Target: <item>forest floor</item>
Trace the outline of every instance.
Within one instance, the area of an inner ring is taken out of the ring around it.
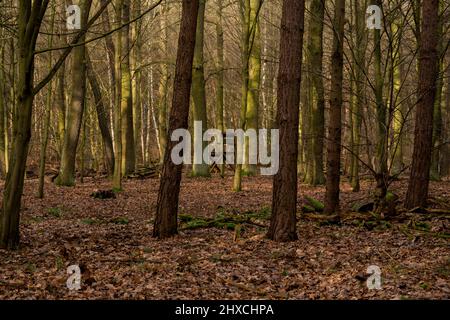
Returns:
[[[430,195],[446,209],[448,213],[410,214],[396,221],[370,220],[370,213],[350,215],[341,225],[327,225],[299,213],[298,229],[299,240],[291,243],[275,243],[264,238],[270,212],[272,181],[269,177],[244,178],[242,193],[231,192],[232,175],[223,178],[199,179],[183,178],[180,199],[180,212],[183,219],[178,236],[162,241],[151,238],[158,188],[158,179],[124,181],[124,192],[118,193],[115,199],[95,199],[89,195],[97,189],[110,189],[110,182],[104,179],[86,178],[84,183],[72,188],[57,187],[51,184],[46,184],[46,197],[43,201],[36,198],[37,180],[26,180],[21,217],[21,245],[19,250],[11,252],[0,250],[0,299],[268,299],[414,299],[419,298],[450,299],[450,241],[449,226],[450,182],[431,182]],[[353,204],[367,196],[374,186],[370,181],[364,181],[361,192],[352,193],[348,184],[343,183],[341,197],[343,212],[349,212]],[[78,264],[82,271],[82,285],[79,291],[67,290],[67,266]],[[366,283],[366,270],[372,264],[381,268],[382,286],[380,290],[368,290]],[[298,207],[300,212],[306,194],[323,200],[324,188],[299,184]],[[225,216],[254,217],[243,225],[240,233],[233,223],[208,224],[208,219]],[[403,199],[406,190],[407,180],[399,180],[391,188]]]

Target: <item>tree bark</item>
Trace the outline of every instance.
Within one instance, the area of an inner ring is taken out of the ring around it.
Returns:
[[[418,100],[415,122],[415,132],[413,156],[409,183],[405,203],[405,207],[409,209],[420,206],[426,206],[428,194],[432,147],[433,123],[433,106],[435,101],[436,89],[436,82],[438,75],[438,54],[437,50],[438,40],[438,22],[439,18],[438,14],[439,0],[422,1],[422,8],[423,16],[422,20],[421,39],[419,51],[419,82],[418,86],[419,102]]]
[[[52,84],[51,80],[48,84],[47,97],[45,108],[44,131],[41,143],[40,155],[39,164],[39,181],[37,197],[41,199],[44,198],[44,184],[46,159],[49,134],[51,117],[51,107],[53,95],[52,92]],[[55,7],[53,7],[51,19],[51,32],[53,33],[54,28],[55,16]],[[53,35],[49,35],[48,46],[52,48],[53,39]],[[49,54],[49,70],[52,66],[52,51]]]
[[[121,41],[122,45],[121,68],[122,77],[121,100],[122,135],[122,174],[127,175],[135,171],[135,148],[134,141],[133,118],[133,107],[132,103],[133,99],[132,92],[132,86],[130,64],[130,29],[128,25],[121,30],[122,39]],[[124,0],[122,9],[122,23],[125,24],[129,22],[130,18],[130,0]]]
[[[354,109],[351,110],[353,146],[352,147],[352,166],[351,179],[352,189],[354,192],[358,192],[360,188],[360,180],[359,175],[360,169],[360,165],[358,157],[360,153],[362,116],[365,99],[365,92],[364,87],[365,83],[364,72],[366,64],[364,60],[365,56],[367,39],[365,25],[364,26],[365,18],[365,10],[366,8],[360,5],[360,0],[354,0],[355,22],[356,28],[355,45],[356,49],[354,65],[355,71],[355,81],[356,97],[353,105]]]
[[[331,66],[331,83],[329,125],[327,149],[327,176],[326,185],[325,206],[324,213],[329,214],[338,213],[340,209],[339,206],[341,153],[341,137],[342,125],[341,121],[342,105],[342,91],[343,69],[343,44],[344,34],[345,12],[345,0],[336,0],[335,5],[333,28],[334,30]]]
[[[0,248],[14,249],[18,247],[19,243],[19,227],[21,200],[23,189],[25,170],[29,144],[31,136],[31,125],[33,101],[34,52],[37,39],[44,15],[48,5],[48,0],[36,0],[32,6],[31,1],[19,0],[18,17],[18,59],[19,69],[17,83],[17,92],[16,109],[13,128],[13,140],[10,161],[10,168],[7,173],[2,203],[2,210],[0,216]]]
[[[450,173],[450,66],[447,64],[446,80],[447,78],[446,91],[446,96],[445,109],[443,113],[444,120],[443,131],[442,135],[443,137],[444,144],[442,148],[441,166],[441,172],[442,176],[448,176]]]
[[[7,156],[6,148],[7,148],[5,136],[6,136],[6,131],[5,129],[7,125],[5,107],[7,99],[5,83],[4,68],[0,66],[0,165],[1,165],[0,169],[2,177],[6,177],[7,171],[7,163],[6,154]],[[3,67],[5,64],[4,45],[2,42],[0,45],[0,62]],[[2,38],[4,33],[0,29],[0,38]]]
[[[222,10],[223,12],[223,0],[217,0],[217,12],[218,20],[216,26],[217,48],[217,72],[216,97],[217,119],[217,128],[223,133],[225,132],[224,119],[224,40]],[[223,178],[225,171],[225,163],[220,164],[220,173]]]
[[[261,76],[261,41],[259,15],[262,4],[261,0],[250,0],[250,11],[249,28],[250,32],[249,43],[248,79],[247,101],[246,114],[246,129],[253,129],[258,132],[259,107]],[[245,141],[245,160],[242,169],[244,176],[253,176],[257,174],[257,164],[249,164],[249,143],[250,139],[246,136]]]
[[[141,29],[141,21],[137,21],[132,28],[132,38],[135,44],[131,54],[131,65],[133,74],[132,79],[132,90],[133,104],[132,102],[134,143],[135,149],[135,165],[137,169],[138,164],[143,164],[144,160],[143,151],[143,147],[141,138],[142,134],[142,106],[141,89],[142,73],[138,64],[142,63],[141,46],[142,48]],[[140,1],[134,1],[134,10],[136,15],[141,14]]]
[[[169,138],[174,130],[188,127],[190,91],[192,80],[192,69],[195,44],[197,19],[199,4],[199,0],[183,0],[182,5],[182,16],[179,37],[173,93],[172,107],[170,112],[169,131]],[[171,159],[171,152],[177,141],[169,141],[166,147],[163,166],[158,195],[156,215],[154,225],[153,236],[159,238],[166,238],[177,234],[177,216],[180,185],[182,169],[182,164],[176,166]]]
[[[114,121],[114,143],[115,153],[114,160],[115,158],[113,181],[113,189],[117,191],[122,190],[122,124],[121,106],[122,94],[122,76],[121,72],[122,40],[121,32],[117,32],[115,36],[115,42],[114,46],[115,50],[114,55],[115,90]],[[122,16],[123,0],[115,0],[115,27],[119,28],[122,22]]]
[[[249,61],[250,47],[249,43],[250,33],[249,27],[250,13],[250,0],[245,0],[240,3],[241,8],[242,30],[242,36],[241,40],[242,48],[242,62],[241,77],[242,81],[241,86],[241,96],[240,125],[241,129],[245,130],[246,125],[247,99],[249,80]],[[233,190],[237,192],[241,191],[242,173],[242,164],[237,162],[235,166],[235,169],[233,181]],[[238,148],[239,151],[239,145]]]
[[[312,111],[310,115],[312,124],[311,128],[312,134],[310,142],[313,155],[309,155],[312,159],[311,178],[308,182],[313,185],[320,185],[325,183],[323,160],[323,156],[325,129],[325,100],[324,96],[323,71],[322,61],[323,55],[323,43],[324,7],[324,0],[313,0],[310,7],[311,15],[311,19],[309,24],[308,55],[308,61],[311,73],[311,79],[313,92],[312,97]]]
[[[199,6],[197,22],[196,38],[194,56],[193,62],[192,83],[191,91],[193,103],[193,109],[194,121],[199,121],[202,125],[202,129],[200,137],[195,130],[193,136],[194,142],[194,146],[198,144],[202,145],[202,151],[206,144],[203,140],[203,134],[207,129],[207,112],[205,87],[204,66],[204,34],[205,12],[205,0],[199,0]],[[194,152],[194,163],[192,166],[192,177],[206,177],[210,176],[209,171],[209,165],[203,161],[203,153],[200,154],[201,159],[197,159],[197,154]]]
[[[94,70],[88,53],[86,53],[87,73],[88,79],[93,96],[97,115],[98,123],[103,142],[104,155],[105,159],[106,167],[108,174],[112,176],[114,171],[114,161],[115,163],[113,146],[112,137],[109,124],[109,120],[106,113],[105,109],[104,102],[97,77]]]
[[[284,0],[282,12],[280,49],[280,62],[278,78],[277,126],[279,130],[280,146],[280,167],[273,180],[272,216],[268,234],[269,238],[276,241],[292,241],[298,238],[296,230],[297,194],[297,168],[299,125],[299,112],[302,59],[302,50],[304,27],[304,0]]]
[[[67,127],[65,133],[61,159],[61,165],[59,174],[56,183],[63,186],[73,186],[75,183],[75,174],[76,154],[81,128],[84,109],[86,90],[86,74],[85,45],[81,45],[73,48],[72,73],[72,93],[71,100],[67,114]],[[82,0],[80,5],[81,9],[81,27],[85,29],[88,19],[92,0]],[[80,43],[86,40],[84,34],[80,39]]]
[[[159,146],[160,162],[162,163],[164,159],[164,153],[166,148],[167,142],[167,133],[168,93],[169,81],[170,77],[169,70],[169,61],[164,61],[161,65],[161,76],[160,80],[158,94],[159,92],[158,115],[158,136]],[[160,50],[162,59],[167,59],[168,53],[168,39],[169,35],[168,28],[168,23],[166,22],[167,16],[166,14],[169,10],[169,3],[167,2],[161,7],[160,20],[160,27],[162,31],[163,37],[160,42],[161,44]]]

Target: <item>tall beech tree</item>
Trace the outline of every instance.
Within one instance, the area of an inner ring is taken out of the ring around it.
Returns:
[[[433,133],[433,107],[435,102],[436,88],[436,83],[438,76],[438,46],[439,0],[422,1],[422,14],[421,31],[419,51],[419,68],[418,99],[415,122],[414,146],[410,178],[405,203],[405,207],[409,209],[420,206],[426,206],[428,194],[431,161]]]
[[[239,3],[240,9],[242,27],[241,44],[241,99],[239,119],[239,124],[241,129],[245,129],[246,125],[247,103],[247,99],[249,80],[249,65],[250,47],[251,31],[249,26],[250,24],[250,0],[244,0]],[[237,192],[241,191],[242,173],[242,165],[238,162],[236,163],[233,181],[233,191]],[[238,146],[238,152],[240,147]]]
[[[124,0],[122,8],[122,22],[121,37],[122,35],[121,43],[122,47],[121,64],[121,123],[122,160],[122,174],[127,175],[131,173],[135,170],[135,142],[134,138],[133,117],[133,107],[132,84],[130,64],[131,47],[130,42],[130,29],[129,25],[130,17],[130,0]]]
[[[191,90],[193,105],[193,111],[194,121],[201,122],[202,126],[201,132],[194,131],[193,137],[194,141],[194,144],[206,145],[203,141],[203,134],[207,129],[207,111],[205,85],[204,64],[204,40],[205,18],[206,0],[199,0],[199,11],[197,21],[196,39],[193,64],[192,81],[192,86]],[[209,176],[209,165],[203,161],[203,153],[194,153],[194,163],[192,166],[192,176],[197,177],[201,176],[205,177]]]
[[[79,140],[85,104],[86,88],[86,63],[85,58],[86,46],[83,44],[73,48],[72,71],[72,82],[71,97],[67,112],[66,127],[62,150],[60,171],[55,183],[64,186],[73,186],[75,183],[75,173],[76,153]],[[82,0],[80,3],[81,17],[81,28],[85,29],[87,24],[92,0]],[[85,36],[83,35],[79,42],[85,42]]]
[[[280,165],[279,170],[273,179],[272,216],[267,236],[271,239],[277,241],[292,241],[298,238],[296,230],[297,186],[297,168],[299,125],[299,111],[302,62],[302,53],[304,25],[304,0],[283,0],[280,47],[280,63],[278,77],[278,88],[277,115],[276,122],[279,129],[280,145]]]
[[[259,15],[263,1],[261,0],[250,0],[249,23],[248,27],[250,31],[249,44],[248,71],[248,82],[247,99],[245,119],[245,129],[251,129],[258,130],[259,112],[260,107],[259,107],[261,79],[261,45],[260,22]],[[246,136],[245,141],[245,150],[244,163],[242,167],[243,174],[247,176],[253,176],[257,174],[257,168],[256,164],[250,164],[249,161],[250,157],[249,152],[249,143],[250,139]]]
[[[121,66],[122,52],[122,37],[121,32],[116,32],[114,39],[114,69],[115,87],[114,91],[115,95],[114,102],[115,102],[114,109],[114,150],[115,154],[114,157],[115,161],[114,165],[113,184],[113,189],[118,190],[122,190],[122,156],[123,152],[122,141],[122,113],[121,109],[122,101],[122,70]],[[115,27],[119,28],[122,22],[122,13],[124,0],[115,0],[114,4],[115,6]]]
[[[199,7],[199,0],[183,0],[182,5],[182,14],[181,23],[178,41],[178,45],[173,93],[172,107],[170,112],[168,138],[174,130],[182,128],[186,129],[188,125],[190,92],[192,80],[192,70],[196,36],[197,19]],[[179,142],[171,140],[167,142],[157,201],[156,215],[153,232],[153,236],[159,238],[165,238],[177,234],[177,216],[182,168],[182,164],[176,165],[171,159],[171,154],[173,147]]]
[[[44,15],[48,5],[49,0],[37,0],[32,3],[31,0],[20,0],[18,4],[18,60],[19,69],[17,83],[17,94],[16,107],[18,111],[15,115],[14,122],[12,147],[10,159],[10,166],[6,178],[3,196],[2,210],[0,216],[0,248],[5,248],[12,249],[17,248],[19,241],[19,227],[21,200],[29,141],[31,137],[31,124],[33,103],[34,97],[33,90],[35,61],[34,54],[37,39]]]

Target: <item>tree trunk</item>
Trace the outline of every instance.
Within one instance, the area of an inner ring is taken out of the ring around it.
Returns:
[[[5,83],[4,68],[0,67],[0,165],[0,169],[2,177],[6,177],[7,172],[7,168],[6,163],[7,165],[6,154],[7,156],[5,139],[7,122],[5,108],[5,102],[7,99]],[[0,60],[1,66],[5,65],[4,45],[2,42],[0,45]],[[2,29],[0,29],[0,39],[3,35]]]
[[[122,40],[121,39],[122,44],[121,69],[122,77],[121,100],[122,135],[122,174],[127,175],[135,171],[135,151],[133,125],[133,107],[132,103],[133,99],[132,94],[130,63],[130,32],[128,24],[121,30]],[[129,22],[130,18],[130,0],[124,0],[122,9],[122,23],[125,24]]]
[[[193,103],[193,109],[194,121],[201,122],[202,128],[202,132],[194,130],[193,138],[194,140],[194,145],[200,144],[203,150],[206,144],[203,140],[203,134],[207,129],[207,121],[206,98],[205,86],[204,67],[204,30],[205,8],[205,0],[199,0],[199,9],[197,21],[196,40],[193,64],[192,81],[192,86],[191,90]],[[203,161],[203,152],[198,154],[194,152],[194,162],[192,168],[192,177],[209,177],[209,167],[207,163]]]
[[[444,144],[442,148],[441,166],[441,172],[442,176],[448,176],[450,173],[450,66],[447,65],[446,79],[447,79],[446,89],[446,93],[445,112],[443,112],[444,121],[442,137],[443,137]]]
[[[56,100],[55,105],[56,103],[57,119],[57,126],[58,148],[59,156],[61,159],[63,145],[64,141],[65,131],[66,106],[65,91],[65,67],[66,63],[64,62],[61,66],[60,70],[58,71],[57,78]]]
[[[292,241],[298,238],[296,230],[297,194],[297,168],[299,125],[299,113],[302,55],[302,51],[304,20],[304,0],[284,0],[282,12],[280,49],[280,61],[278,79],[277,125],[279,129],[280,147],[280,165],[278,173],[274,176],[273,183],[272,216],[268,234],[269,238],[276,241]]]
[[[245,130],[246,124],[247,103],[247,99],[249,80],[249,60],[250,48],[249,44],[250,34],[249,26],[250,14],[250,0],[244,0],[241,4],[242,33],[242,37],[241,41],[242,47],[242,64],[241,75],[242,79],[241,88],[241,101],[240,120],[240,125],[241,129]],[[236,161],[234,176],[233,181],[233,190],[237,192],[241,191],[242,173],[242,164],[240,161]],[[237,146],[237,153],[242,146]],[[235,158],[239,158],[239,154],[238,156]]]
[[[359,176],[360,168],[360,163],[358,157],[360,154],[362,115],[365,101],[364,78],[365,63],[366,41],[367,43],[365,24],[365,7],[360,5],[360,0],[354,0],[354,4],[356,31],[356,39],[355,43],[356,51],[354,64],[355,68],[355,80],[356,98],[353,105],[354,109],[351,111],[353,143],[352,150],[352,168],[351,177],[352,189],[354,192],[358,192],[360,188],[360,180]]]
[[[121,111],[122,89],[121,59],[122,57],[122,39],[121,32],[117,32],[115,36],[115,42],[114,46],[115,50],[114,55],[115,87],[115,99],[114,112],[115,116],[114,119],[114,141],[115,153],[114,160],[115,158],[113,181],[113,189],[117,191],[122,190],[122,118]],[[115,0],[115,27],[119,28],[122,22],[122,12],[124,0]]]
[[[333,26],[334,30],[331,66],[331,85],[330,102],[329,127],[327,149],[327,177],[326,184],[325,207],[324,212],[327,214],[339,213],[340,176],[341,154],[341,137],[342,125],[341,121],[342,103],[343,58],[343,44],[344,34],[345,12],[345,0],[336,0],[335,6]]]
[[[442,139],[443,126],[442,109],[442,97],[444,80],[443,77],[443,57],[438,59],[438,77],[436,81],[436,93],[434,103],[433,130],[433,138],[432,147],[433,145],[430,173],[430,179],[436,181],[440,181],[441,177],[440,163],[441,153],[443,148]],[[443,31],[443,25],[442,21],[439,21],[438,26],[438,39],[442,39]],[[443,42],[442,40],[438,42],[438,54],[440,58],[443,54]]]
[[[115,163],[113,145],[111,133],[109,125],[109,120],[106,113],[105,109],[104,102],[97,77],[94,70],[88,53],[86,53],[87,73],[88,79],[90,86],[94,99],[99,127],[103,142],[106,167],[108,174],[112,176],[114,171],[114,161]]]
[[[61,159],[61,165],[59,174],[56,183],[62,186],[73,186],[75,183],[75,172],[76,154],[81,128],[84,109],[86,90],[86,74],[85,45],[81,45],[73,48],[72,73],[72,92],[71,101],[67,113],[67,127],[65,133]],[[82,0],[80,5],[82,14],[81,21],[81,27],[84,28],[87,23],[92,0]],[[85,42],[85,36],[80,37],[80,42]]]
[[[418,88],[419,100],[417,106],[415,125],[415,134],[412,164],[408,189],[406,196],[405,207],[409,209],[420,206],[426,206],[428,191],[431,160],[433,127],[433,106],[435,101],[436,89],[436,80],[438,76],[438,55],[437,51],[438,39],[438,22],[439,18],[438,14],[439,0],[422,1],[422,8],[423,16],[422,20],[421,39],[419,51],[419,81]]]
[[[442,133],[443,125],[441,100],[442,96],[443,84],[443,78],[438,75],[438,79],[436,81],[436,92],[434,104],[434,109],[433,122],[432,155],[430,173],[430,179],[434,181],[440,181],[441,177],[441,174],[439,166],[442,146]],[[441,65],[439,62],[439,74],[441,71]]]
[[[387,191],[388,176],[387,155],[387,141],[388,137],[387,122],[387,109],[383,100],[383,91],[384,83],[382,67],[381,31],[378,29],[374,29],[374,42],[375,70],[375,89],[377,132],[376,140],[377,138],[377,163],[375,179],[376,179],[375,200],[375,206],[377,211],[382,211],[385,205],[384,201]],[[372,4],[382,7],[382,0],[373,0]]]
[[[56,76],[57,80],[54,107],[57,119],[57,138],[58,146],[57,144],[58,159],[60,162],[64,141],[65,131],[66,127],[65,123],[66,117],[66,89],[65,87],[66,83],[65,78],[66,64],[65,60],[61,65],[61,66]],[[63,46],[67,45],[67,35],[65,35],[66,29],[62,25],[59,30],[60,30],[61,34],[59,37],[59,44]],[[58,13],[60,15],[65,15],[65,7],[61,6]]]
[[[162,31],[163,37],[160,42],[161,42],[161,55],[162,59],[166,59],[166,61],[163,61],[161,65],[161,75],[159,87],[158,126],[158,136],[159,146],[160,162],[162,163],[164,159],[164,154],[167,144],[167,132],[168,94],[169,81],[170,77],[169,70],[169,61],[167,61],[168,51],[168,38],[169,34],[168,29],[168,24],[166,21],[167,17],[166,13],[168,12],[169,8],[169,3],[166,2],[161,8],[160,21],[160,27]]]
[[[394,61],[394,89],[396,96],[400,98],[400,103],[396,105],[393,117],[394,137],[394,150],[392,170],[392,174],[395,175],[399,174],[405,166],[404,159],[405,131],[407,110],[410,100],[405,90],[404,84],[407,78],[402,79],[405,75],[406,71],[404,66],[405,64],[403,50],[401,44],[402,38],[400,36],[396,45],[399,46],[397,57]],[[397,30],[401,26],[395,26]]]
[[[182,5],[182,16],[179,37],[173,93],[172,107],[170,112],[169,137],[175,129],[187,129],[188,125],[190,92],[192,80],[192,72],[193,60],[196,36],[196,29],[199,4],[199,0],[183,0]],[[176,166],[171,159],[171,154],[173,147],[179,142],[175,141],[171,141],[167,143],[164,160],[158,195],[156,215],[154,225],[153,236],[159,238],[165,238],[177,234],[177,216],[182,164]]]
[[[258,130],[259,104],[261,76],[261,43],[259,15],[262,4],[261,0],[250,0],[250,11],[249,28],[250,32],[249,43],[248,79],[247,101],[246,112],[246,129]],[[257,168],[256,164],[250,164],[249,161],[250,156],[249,153],[249,145],[250,137],[245,137],[245,155],[244,164],[242,170],[244,175],[249,176],[253,176],[257,174]]]
[[[312,107],[312,111],[310,115],[312,124],[311,129],[312,134],[310,139],[312,154],[308,157],[312,157],[311,180],[308,182],[313,185],[320,185],[325,183],[323,160],[324,139],[325,131],[325,100],[324,96],[323,71],[322,61],[323,55],[323,43],[324,7],[324,0],[313,0],[310,5],[311,19],[309,24],[308,55],[308,63],[310,70],[313,93],[311,103]]]
[[[48,85],[46,106],[45,107],[44,132],[41,143],[40,155],[39,168],[39,181],[37,197],[41,199],[44,198],[44,185],[45,171],[46,157],[48,142],[49,132],[50,128],[51,114],[51,107],[53,95],[52,94],[52,82],[50,82],[46,85]],[[55,14],[55,7],[53,7],[51,19],[51,32],[53,33],[54,28]],[[53,41],[53,35],[49,35],[48,45],[51,49]],[[49,70],[52,66],[52,51],[49,54]]]
[[[19,69],[17,83],[17,91],[16,109],[13,128],[13,141],[10,160],[10,168],[6,177],[5,186],[2,203],[2,210],[0,216],[0,248],[14,249],[18,247],[19,243],[19,227],[21,200],[23,189],[26,162],[31,132],[32,107],[34,98],[33,91],[34,61],[34,53],[36,42],[43,17],[47,8],[48,1],[39,1],[31,5],[31,1],[23,1],[19,1],[18,16],[18,59]]]
[[[216,26],[217,48],[217,80],[216,97],[217,119],[217,128],[223,133],[225,132],[224,119],[224,40],[222,11],[223,9],[223,0],[218,0],[217,5],[217,12],[218,20]],[[225,161],[220,166],[220,173],[223,178],[225,171]]]
[[[135,43],[131,55],[131,64],[133,72],[132,83],[133,109],[132,107],[133,117],[133,131],[134,135],[135,157],[135,165],[143,164],[142,148],[143,149],[141,137],[142,136],[141,127],[142,122],[141,87],[142,73],[138,64],[142,63],[141,49],[142,45],[141,34],[141,20],[135,22],[132,28],[132,38]],[[134,6],[136,16],[141,13],[140,6],[140,1],[135,1]]]

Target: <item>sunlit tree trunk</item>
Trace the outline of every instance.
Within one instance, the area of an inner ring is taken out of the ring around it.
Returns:
[[[66,110],[65,87],[65,67],[66,63],[64,62],[58,72],[57,77],[57,84],[55,102],[56,106],[55,106],[57,117],[57,127],[58,147],[59,157],[61,157],[64,140],[65,132],[65,114]]]
[[[192,81],[192,86],[191,90],[193,105],[193,111],[194,121],[201,122],[202,128],[201,132],[194,131],[193,137],[194,145],[201,145],[202,148],[207,145],[203,142],[203,134],[207,129],[207,121],[206,98],[205,86],[204,65],[204,33],[205,11],[205,0],[199,0],[199,9],[197,21],[196,41],[193,64]],[[205,177],[209,176],[209,165],[203,161],[203,154],[200,154],[200,159],[197,158],[197,153],[194,153],[194,162],[192,166],[192,171],[191,175],[194,177]]]
[[[130,29],[128,25],[123,27],[121,31],[122,38],[121,42],[122,46],[121,67],[122,82],[121,97],[122,138],[122,174],[127,175],[135,171],[135,151],[133,125],[133,105],[132,86],[130,64]],[[130,0],[124,0],[122,9],[122,23],[125,24],[130,20]]]
[[[122,39],[121,32],[117,32],[115,36],[115,41],[114,46],[115,50],[114,54],[115,86],[115,91],[114,120],[114,143],[115,153],[114,157],[115,161],[114,165],[113,186],[113,190],[122,190],[122,119],[121,112],[122,90],[121,58],[122,56]],[[115,28],[120,27],[122,20],[122,16],[123,0],[115,0]]]
[[[404,82],[402,82],[402,77],[404,77],[405,72],[403,58],[404,60],[403,51],[401,47],[397,49],[398,51],[398,55],[394,62],[393,73],[394,71],[394,92],[396,97],[398,96],[397,100],[401,102],[395,106],[393,118],[394,153],[393,158],[392,172],[394,175],[401,172],[404,166],[404,151],[405,121],[408,105],[408,100],[405,93]],[[399,39],[397,46],[401,45],[401,39]]]
[[[261,79],[261,41],[259,15],[262,4],[261,0],[250,0],[249,34],[249,50],[248,73],[248,86],[247,95],[246,118],[246,129],[258,130],[260,89]],[[257,174],[257,165],[249,163],[249,143],[250,139],[247,137],[245,140],[245,151],[244,164],[242,169],[242,173],[247,176],[253,176]]]
[[[83,115],[86,91],[86,76],[85,45],[81,45],[73,48],[72,71],[72,94],[70,103],[67,112],[66,127],[62,151],[60,171],[56,181],[57,185],[68,186],[73,186],[75,183],[75,173],[76,155]],[[81,28],[86,27],[92,0],[82,0],[80,4],[81,12]],[[85,36],[80,37],[80,42],[85,42]]]
[[[246,125],[247,102],[247,98],[249,81],[249,77],[248,73],[249,69],[249,59],[250,49],[249,45],[250,33],[249,27],[250,13],[250,0],[244,0],[240,5],[242,25],[242,37],[241,41],[242,49],[242,63],[241,76],[242,80],[241,87],[241,101],[240,120],[240,125],[241,129],[245,129]],[[242,169],[242,164],[236,163],[234,176],[233,183],[233,190],[237,192],[241,191]],[[237,146],[237,147],[239,151],[239,146]]]
[[[65,131],[66,111],[66,78],[65,74],[66,68],[66,62],[64,61],[61,66],[56,76],[56,88],[54,106],[54,113],[56,114],[57,128],[57,142],[58,144],[57,149],[59,160],[61,160],[62,150],[64,142]],[[58,38],[59,38],[59,45],[67,45],[67,36],[65,33],[66,31],[65,26],[59,29],[61,33]],[[64,6],[60,6],[58,14],[63,15],[65,14],[65,10]]]
[[[141,21],[135,22],[132,27],[132,38],[135,43],[131,55],[131,63],[133,75],[132,78],[133,114],[133,127],[135,151],[135,165],[142,164],[143,160],[142,149],[143,149],[141,137],[142,119],[141,90],[142,72],[138,67],[142,62],[141,49],[142,51],[141,28]],[[134,11],[136,15],[140,15],[140,1],[134,1]]]

